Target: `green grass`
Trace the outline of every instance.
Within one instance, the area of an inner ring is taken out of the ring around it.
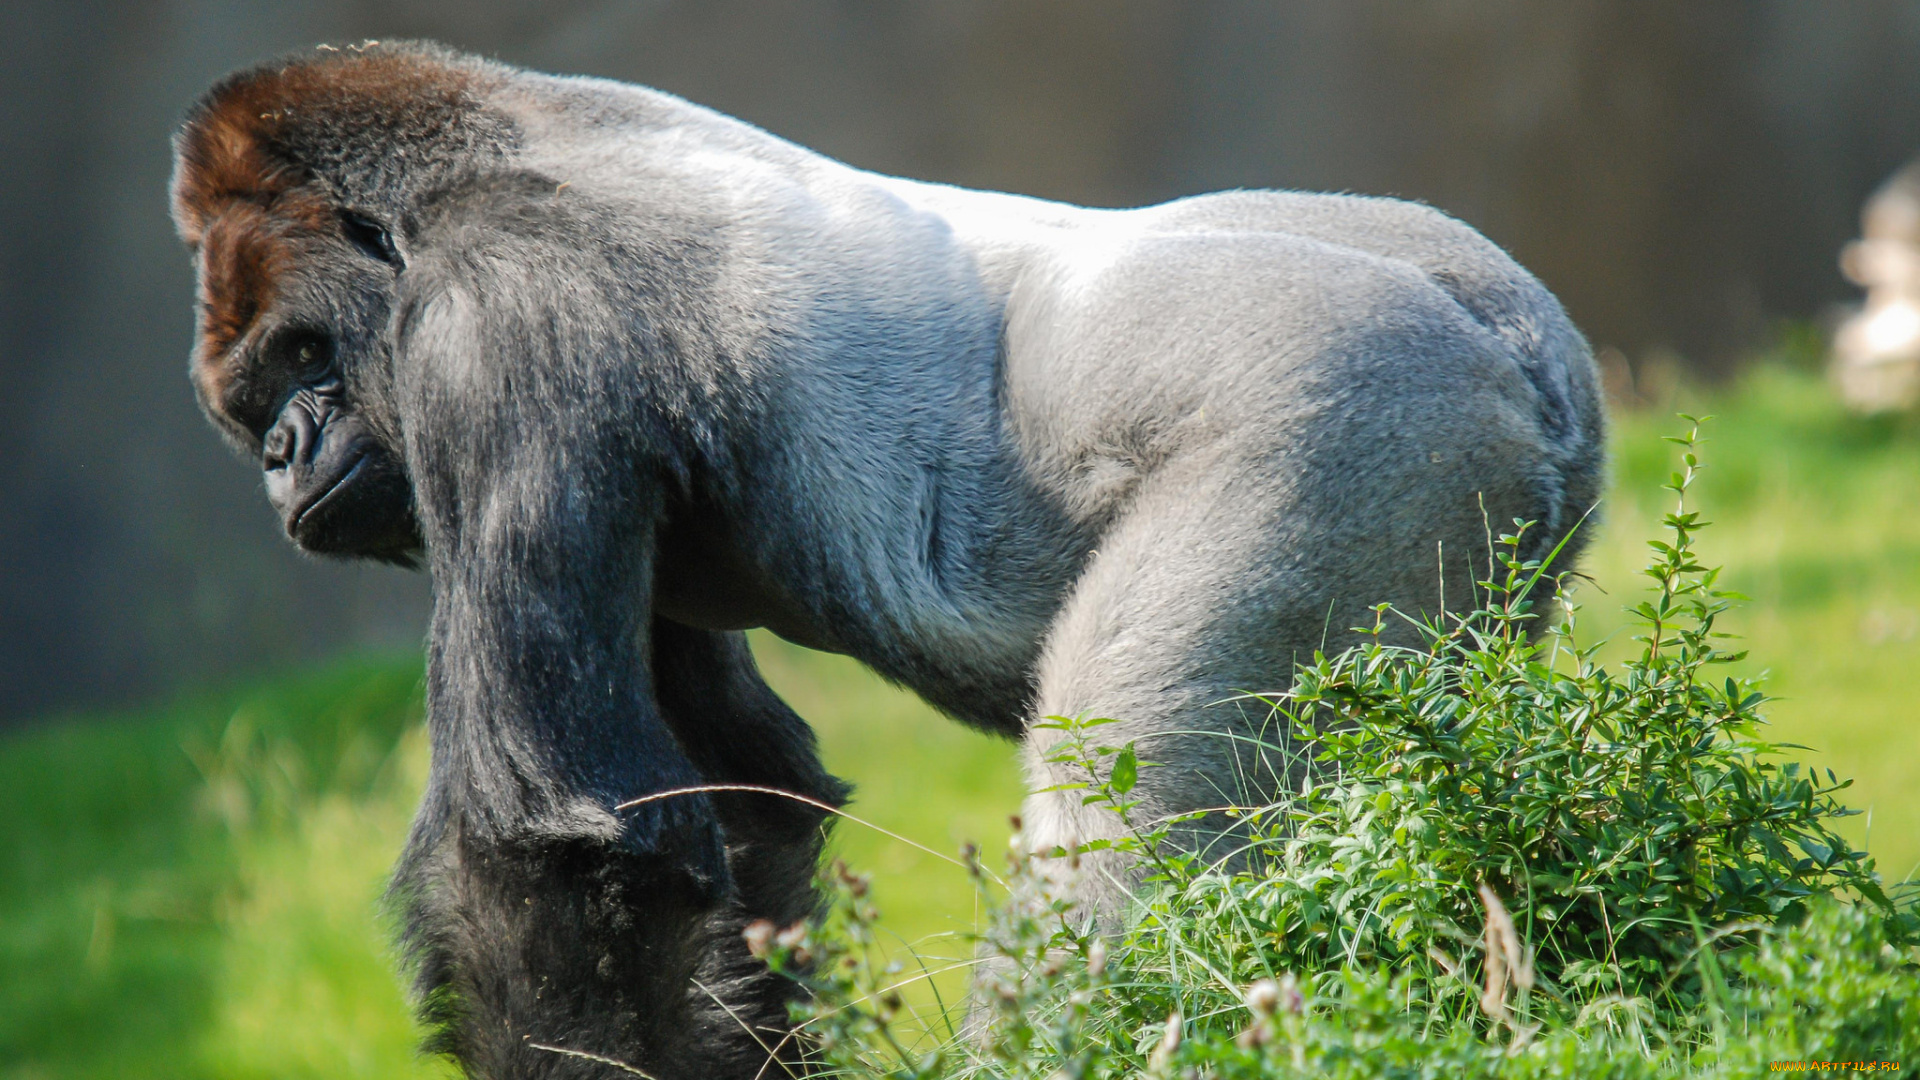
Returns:
[[[418,658],[355,658],[300,676],[125,716],[71,721],[0,739],[0,1079],[67,1077],[256,1077],[445,1075],[418,1058],[376,906],[384,873],[399,847],[426,762],[418,725]],[[1805,758],[1859,780],[1847,801],[1872,813],[1869,847],[1892,880],[1920,861],[1920,630],[1920,422],[1845,416],[1814,377],[1770,366],[1716,395],[1683,391],[1673,407],[1714,414],[1697,502],[1716,523],[1700,543],[1707,561],[1728,566],[1723,584],[1754,598],[1725,621],[1770,673],[1769,738],[1810,745]],[[1002,844],[1021,789],[1012,746],[967,732],[847,662],[763,638],[756,643],[770,681],[817,726],[829,766],[858,785],[852,812],[944,852],[971,838],[990,851]],[[1616,609],[1640,596],[1645,537],[1657,535],[1671,408],[1618,421],[1615,494],[1586,564],[1596,581],[1579,592],[1585,638],[1622,624]],[[970,948],[938,937],[972,925],[976,893],[959,869],[863,827],[841,823],[839,850],[873,876],[886,927],[930,956],[962,957]],[[1869,839],[1866,815],[1845,822],[1854,840]],[[949,994],[965,984],[956,972],[940,983]]]
[[[1014,744],[973,732],[937,714],[912,694],[884,683],[847,658],[811,652],[767,635],[755,634],[756,651],[769,682],[817,728],[828,768],[856,784],[850,814],[950,856],[968,841],[992,848],[1004,846],[1024,791]],[[916,985],[910,1000],[919,1009],[964,995],[969,982],[964,967],[974,948],[956,935],[974,929],[977,911],[975,886],[962,868],[856,822],[842,819],[836,827],[836,853],[886,884],[886,926],[895,946],[908,946],[928,970],[943,972],[930,984]]]
[[[393,975],[377,913],[377,896],[424,774],[424,741],[418,728],[417,661],[359,660],[223,698],[200,698],[143,716],[70,723],[9,738],[0,759],[0,1077],[392,1077],[445,1074],[410,1052],[417,1039]]]
[[[1920,416],[1859,418],[1844,412],[1818,378],[1781,365],[1764,365],[1721,393],[1682,392],[1672,409],[1710,414],[1702,456],[1708,467],[1692,501],[1715,523],[1700,539],[1703,561],[1725,567],[1721,585],[1751,598],[1723,620],[1752,654],[1742,673],[1767,672],[1769,739],[1810,746],[1808,759],[1857,781],[1846,801],[1865,812],[1840,830],[1877,856],[1884,877],[1901,881],[1920,864]],[[1597,540],[1584,563],[1595,581],[1579,590],[1583,636],[1591,640],[1624,622],[1620,607],[1637,599],[1648,583],[1636,575],[1670,500],[1658,489],[1672,467],[1672,447],[1659,439],[1677,427],[1671,409],[1624,416],[1614,426],[1615,480]]]

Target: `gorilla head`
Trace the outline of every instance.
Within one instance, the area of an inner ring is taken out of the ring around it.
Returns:
[[[289,537],[303,550],[320,555],[371,558],[406,565],[415,564],[422,544],[394,419],[366,389],[390,384],[391,353],[387,331],[396,281],[406,265],[393,230],[375,209],[354,205],[351,196],[295,167],[294,147],[263,137],[285,110],[243,83],[211,96],[179,137],[174,197],[176,219],[200,269],[196,340],[190,373],[203,409],[237,449],[261,462],[267,493]]]

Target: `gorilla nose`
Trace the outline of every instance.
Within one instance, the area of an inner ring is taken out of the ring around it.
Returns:
[[[263,441],[263,469],[269,472],[284,470],[297,462],[310,461],[317,432],[317,425],[308,410],[296,404],[289,404]]]

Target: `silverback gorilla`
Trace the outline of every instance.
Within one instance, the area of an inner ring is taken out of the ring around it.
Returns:
[[[1588,349],[1550,293],[1486,239],[1437,211],[1388,199],[1241,190],[1116,212],[908,181],[855,170],[667,94],[603,80],[543,76],[425,44],[375,44],[302,54],[227,77],[194,107],[177,139],[172,211],[200,275],[192,381],[211,420],[265,471],[267,494],[299,547],[323,555],[425,563],[434,587],[427,679],[432,775],[394,885],[437,1045],[482,1078],[615,1076],[614,1058],[658,1078],[756,1077],[785,1041],[787,987],[747,955],[742,925],[809,915],[824,814],[802,801],[736,790],[633,799],[700,785],[759,785],[838,805],[847,790],[820,765],[810,729],[762,683],[741,631],[753,627],[858,659],[969,725],[1017,739],[1047,715],[1119,717],[1108,737],[1139,742],[1145,812],[1175,814],[1228,800],[1241,713],[1209,703],[1274,684],[1383,600],[1415,612],[1468,596],[1487,521],[1533,520],[1531,555],[1563,538],[1596,499],[1603,428]],[[1029,737],[1028,841],[1040,849],[1109,835],[1114,823],[1051,787],[1043,728]],[[1094,911],[1124,896],[1125,866],[1081,877]]]

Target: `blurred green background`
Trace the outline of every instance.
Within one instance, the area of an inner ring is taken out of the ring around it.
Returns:
[[[425,771],[416,656],[364,656],[135,714],[71,718],[0,739],[0,1077],[391,1077],[442,1073],[418,1057],[377,901]],[[1578,594],[1582,638],[1615,634],[1667,497],[1658,487],[1671,467],[1675,411],[1712,412],[1699,502],[1714,522],[1700,546],[1726,568],[1725,584],[1752,597],[1728,622],[1752,650],[1748,671],[1768,670],[1773,738],[1809,746],[1797,756],[1854,778],[1852,834],[1878,856],[1885,877],[1902,880],[1920,860],[1920,713],[1912,683],[1920,668],[1920,422],[1910,416],[1863,418],[1842,412],[1806,360],[1784,351],[1718,391],[1643,387],[1655,401],[1616,420],[1613,491]],[[971,839],[998,848],[1021,792],[1013,747],[967,732],[847,661],[763,638],[757,642],[768,678],[820,732],[829,766],[858,784],[851,812],[942,852]],[[836,847],[855,867],[872,873],[885,924],[931,969],[950,968],[969,952],[952,934],[971,925],[976,896],[955,867],[858,824],[841,822]],[[936,981],[949,998],[966,984],[954,968]]]

